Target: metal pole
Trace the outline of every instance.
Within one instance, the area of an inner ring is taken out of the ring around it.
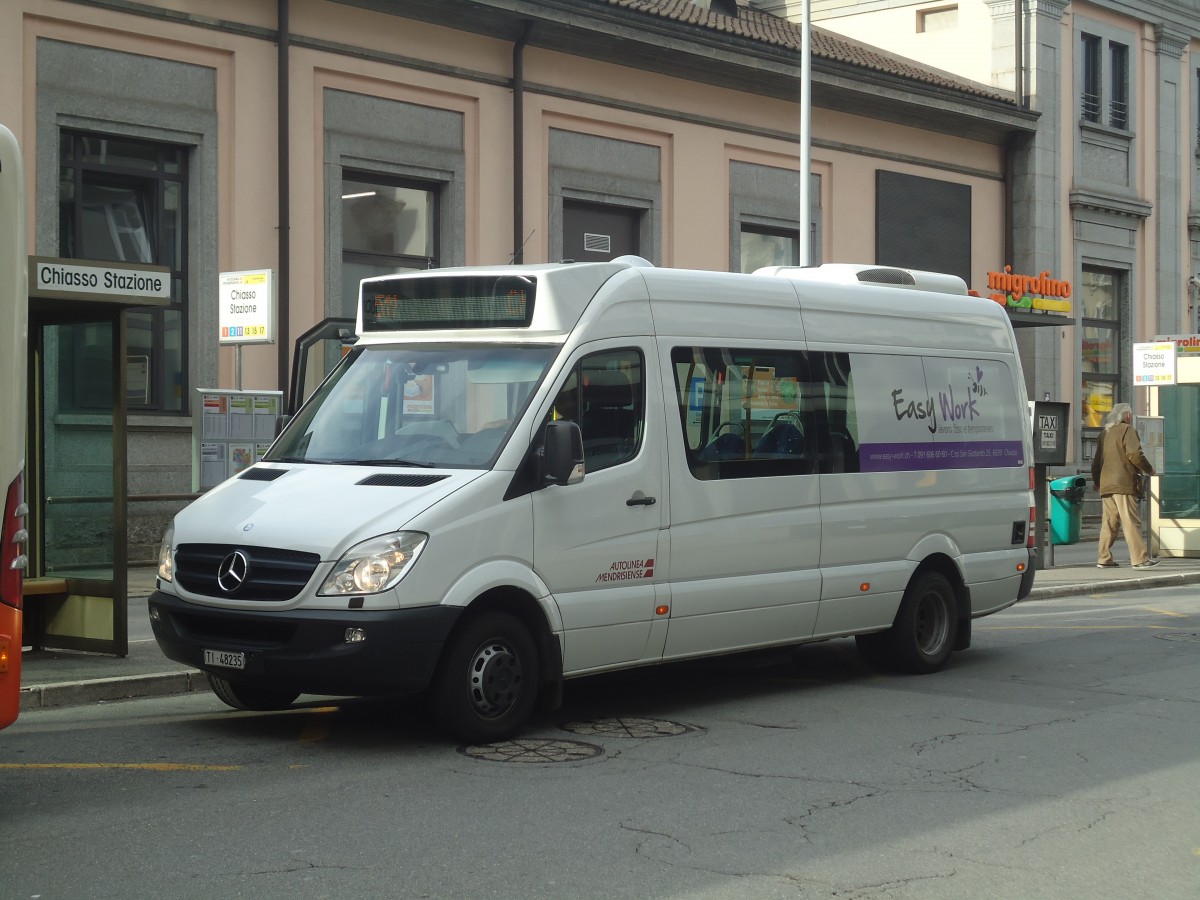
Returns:
[[[811,170],[811,29],[810,0],[803,0],[802,13],[801,97],[800,146],[800,220],[799,263],[802,267],[812,265],[811,240],[812,227],[810,190]]]

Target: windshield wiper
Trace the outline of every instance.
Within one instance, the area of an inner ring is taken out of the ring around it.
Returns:
[[[345,465],[384,466],[436,468],[436,463],[390,458],[381,458],[379,459],[356,459],[332,460],[333,464]]]

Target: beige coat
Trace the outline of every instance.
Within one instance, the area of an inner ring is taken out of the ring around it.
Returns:
[[[1101,438],[1101,445],[1093,464],[1092,474],[1094,483],[1101,495],[1120,494],[1137,495],[1133,476],[1139,471],[1148,475],[1154,475],[1153,467],[1144,454],[1137,432],[1131,425],[1120,422],[1105,430]]]

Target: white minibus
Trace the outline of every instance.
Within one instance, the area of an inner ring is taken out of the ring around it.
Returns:
[[[539,700],[553,709],[567,679],[624,668],[851,636],[872,661],[914,672],[934,672],[970,642],[972,619],[1006,608],[1030,592],[1033,573],[1030,427],[1023,378],[1010,323],[1000,305],[971,295],[958,277],[889,268],[837,264],[733,274],[665,269],[628,256],[611,262],[438,270],[368,279],[362,282],[354,345],[258,462],[181,510],[164,539],[150,613],[155,635],[166,656],[206,672],[215,693],[233,708],[279,709],[303,694],[360,695],[425,692],[441,724],[463,741],[490,742],[516,734]]]

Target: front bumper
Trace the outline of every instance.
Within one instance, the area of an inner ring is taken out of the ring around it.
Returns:
[[[220,609],[193,604],[155,590],[148,599],[153,633],[165,656],[173,660],[232,681],[271,689],[333,695],[380,695],[416,693],[429,686],[443,646],[462,610],[454,607],[434,606],[382,611],[294,610],[279,612]],[[244,652],[244,670],[204,665],[205,650]],[[347,628],[363,628],[367,640],[355,643],[345,641]]]

